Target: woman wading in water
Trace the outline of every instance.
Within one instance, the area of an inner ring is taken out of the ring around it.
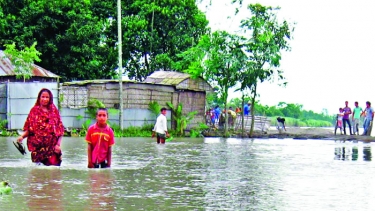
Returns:
[[[22,143],[23,138],[27,138],[27,145],[28,149],[31,153],[32,162],[37,163],[41,163],[47,166],[53,165],[54,166],[60,166],[62,159],[61,147],[60,149],[62,137],[64,133],[64,129],[59,112],[55,105],[53,103],[53,97],[52,93],[49,89],[43,88],[39,93],[35,104],[30,111],[23,128],[24,132],[17,140],[17,141]]]

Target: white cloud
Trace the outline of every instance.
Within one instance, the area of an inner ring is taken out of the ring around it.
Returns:
[[[344,106],[344,101],[348,100],[350,105],[354,107],[354,101],[358,101],[361,107],[365,107],[365,101],[372,101],[375,105],[375,97],[372,93],[373,69],[372,61],[375,54],[375,31],[372,26],[375,21],[374,11],[375,1],[369,0],[356,1],[342,0],[317,0],[313,1],[301,0],[267,0],[253,1],[245,0],[244,5],[257,2],[266,6],[281,6],[278,17],[296,23],[290,52],[283,53],[281,65],[288,83],[285,89],[274,84],[264,83],[259,87],[260,103],[267,105],[275,105],[279,102],[295,103],[302,104],[305,109],[321,112],[324,107],[332,114],[337,112],[338,108]],[[232,19],[227,19],[228,16],[234,16],[234,6],[230,4],[230,0],[214,1],[207,9],[203,8],[213,30],[226,30],[233,33],[238,31],[239,21],[245,17],[248,12],[244,6],[240,9],[240,13]],[[232,94],[237,98],[241,94]]]

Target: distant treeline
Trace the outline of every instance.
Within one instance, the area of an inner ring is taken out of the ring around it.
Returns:
[[[264,106],[258,102],[257,102],[254,107],[255,116],[256,115],[266,116],[271,118],[271,123],[276,126],[276,119],[278,116],[286,118],[286,126],[311,127],[330,127],[335,125],[336,119],[336,115],[329,115],[327,109],[323,109],[321,113],[316,113],[311,110],[308,111],[303,109],[303,105],[290,103],[281,102],[274,106]],[[231,107],[234,109],[238,107],[241,107],[242,103],[241,99],[237,98],[233,98],[228,104],[228,108]],[[213,98],[209,103],[215,104]],[[245,102],[249,102],[251,100],[245,98]]]

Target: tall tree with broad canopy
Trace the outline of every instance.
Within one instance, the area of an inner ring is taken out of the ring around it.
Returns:
[[[275,79],[282,81],[284,80],[283,71],[279,69],[282,51],[290,50],[288,40],[290,40],[293,29],[285,20],[280,22],[274,12],[279,9],[258,4],[249,4],[248,8],[251,14],[250,17],[241,21],[241,28],[243,29],[243,33],[247,40],[244,46],[248,56],[248,61],[245,67],[241,73],[241,82],[240,89],[243,91],[247,89],[251,91],[252,96],[251,98],[253,106],[256,100],[258,84],[266,81],[270,81]],[[252,122],[251,125],[250,136],[252,135],[254,127],[254,109],[251,109]],[[286,85],[286,81],[282,84]]]
[[[206,34],[208,30],[207,26],[208,22],[203,12],[198,9],[195,0],[176,0],[172,1],[166,0],[132,0],[125,3],[129,8],[125,11],[123,23],[125,24],[124,31],[124,59],[129,78],[141,81],[153,72],[157,70],[170,70],[174,63],[180,59],[176,56],[196,44],[197,44],[202,35]]]
[[[5,19],[6,21],[5,30],[0,32],[0,43],[1,47],[8,43],[15,42],[19,48],[23,48],[37,42],[37,50],[42,53],[40,57],[41,61],[37,64],[59,75],[63,81],[81,79],[110,78],[115,75],[117,56],[115,49],[115,39],[111,38],[109,31],[111,13],[115,14],[113,9],[117,5],[109,1],[92,1],[88,0],[78,1],[52,1],[46,0],[34,1],[18,0],[20,1],[3,0],[0,5],[6,15]]]
[[[16,43],[17,48],[22,49],[37,42],[37,50],[42,53],[40,57],[41,61],[36,63],[60,76],[63,81],[89,79],[100,79],[117,78],[118,61],[117,38],[117,6],[116,1],[88,0],[73,1],[69,0],[54,1],[46,0],[31,1],[27,0],[1,0],[0,5],[0,49],[7,44]],[[177,54],[187,49],[197,42],[201,36],[207,32],[207,21],[204,14],[198,10],[194,0],[177,0],[173,1],[161,0],[122,0],[123,57],[124,65],[129,77],[141,81],[155,70],[162,69],[171,69],[171,65],[176,62]]]
[[[206,80],[212,85],[217,87],[218,96],[224,103],[224,110],[228,111],[227,105],[229,88],[235,86],[238,80],[240,75],[238,74],[246,62],[247,57],[241,46],[244,39],[239,36],[231,34],[225,31],[217,31],[209,35],[205,35],[196,46],[181,54],[182,58],[184,58],[188,68],[178,67],[184,69],[188,73],[194,77],[202,76]],[[228,131],[228,113],[226,111],[225,119],[225,135]]]

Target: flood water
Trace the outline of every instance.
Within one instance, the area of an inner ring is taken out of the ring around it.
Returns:
[[[372,210],[375,206],[375,179],[375,163],[372,157],[374,145],[369,143],[338,142],[323,140],[206,138],[198,139],[177,139],[164,145],[158,145],[150,138],[117,138],[113,151],[112,169],[87,169],[86,145],[83,138],[64,138],[62,146],[63,154],[63,162],[61,167],[51,167],[37,166],[30,161],[30,152],[25,156],[21,155],[12,144],[13,138],[0,138],[0,179],[7,180],[13,188],[13,195],[0,196],[0,210],[179,210],[266,210],[288,211],[295,210]]]

